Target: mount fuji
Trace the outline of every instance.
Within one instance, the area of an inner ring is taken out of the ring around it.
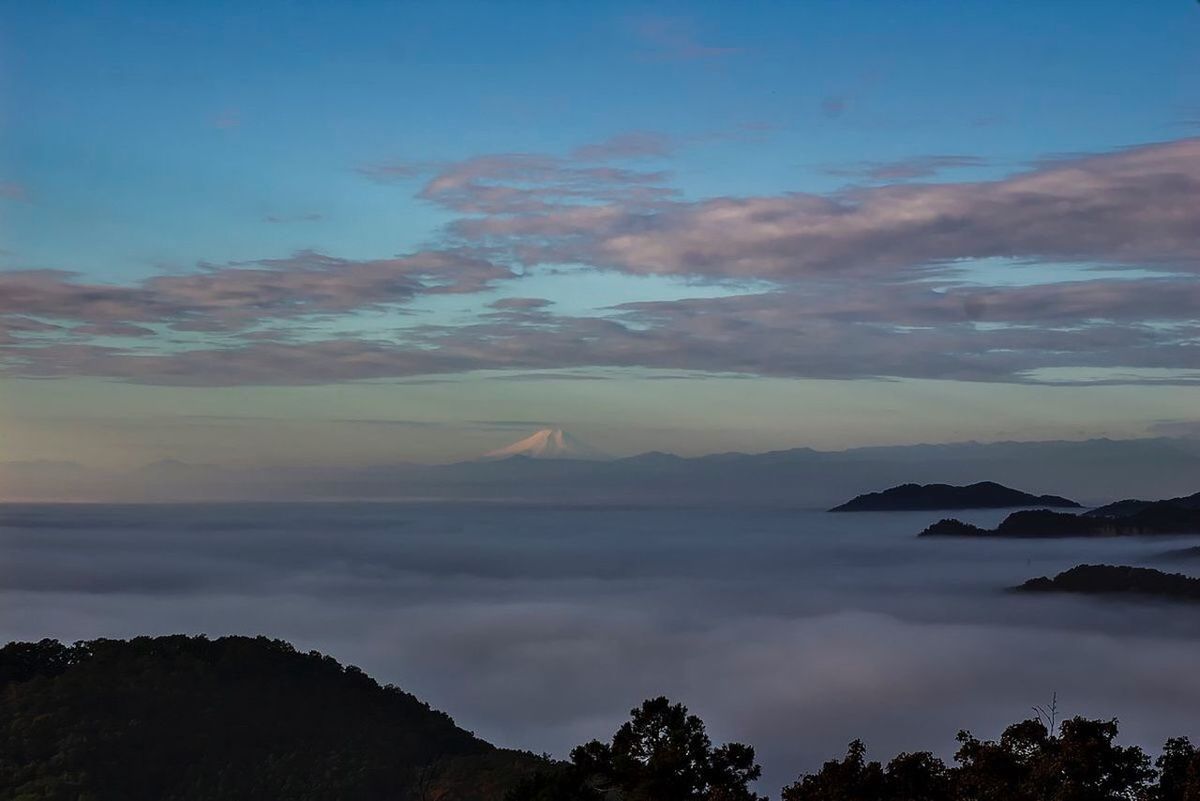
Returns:
[[[519,456],[535,459],[601,460],[610,458],[607,454],[577,439],[560,428],[546,428],[505,447],[488,452],[480,458],[487,460],[496,460]]]

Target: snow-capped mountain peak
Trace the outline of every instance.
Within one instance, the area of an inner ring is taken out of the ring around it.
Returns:
[[[488,452],[481,458],[488,459],[502,459],[517,456],[539,459],[605,459],[607,455],[595,448],[577,439],[560,428],[546,428],[505,447]]]

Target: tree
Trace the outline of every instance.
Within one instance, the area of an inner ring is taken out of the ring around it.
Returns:
[[[928,752],[901,753],[890,761],[884,771],[884,798],[906,801],[949,801],[954,797],[950,772],[942,761]]]
[[[1200,801],[1200,754],[1186,737],[1169,739],[1164,746],[1163,751],[1155,763],[1160,775],[1158,783],[1153,794],[1154,801]]]
[[[1151,783],[1156,775],[1143,751],[1135,746],[1124,747],[1116,744],[1117,722],[1076,717],[1063,722],[1053,735],[1041,719],[1026,720],[1008,727],[997,741],[982,741],[967,732],[960,732],[956,766],[948,767],[927,751],[897,755],[886,767],[866,760],[866,750],[861,741],[852,742],[845,758],[828,762],[816,773],[803,776],[783,791],[782,801],[1144,801],[1200,801],[1200,758],[1186,740],[1170,741],[1158,764],[1164,778],[1157,788]]]
[[[1116,720],[1092,720],[1076,717],[1062,722],[1057,736],[1051,735],[1041,720],[1027,720],[1007,728],[998,742],[982,743],[968,734],[960,735],[961,747],[956,758],[960,764],[957,774],[958,795],[965,801],[1117,801],[1144,798],[1154,774],[1148,758],[1137,746],[1124,747],[1114,744],[1118,729]]]
[[[854,740],[849,744],[846,756],[843,760],[828,760],[817,773],[803,776],[799,780],[782,791],[782,801],[876,801],[883,797],[883,774],[880,762],[866,762],[866,748],[861,740]]]
[[[570,754],[570,762],[554,775],[543,775],[527,782],[510,794],[509,801],[571,801],[615,795],[625,801],[759,801],[759,797],[748,786],[762,774],[750,746],[734,742],[714,749],[702,721],[683,706],[661,697],[645,701],[617,731],[609,744],[593,741],[575,748]]]

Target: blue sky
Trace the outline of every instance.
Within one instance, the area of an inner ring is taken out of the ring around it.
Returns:
[[[311,455],[261,424],[254,459],[285,461],[334,453],[341,461],[456,457],[509,435],[453,425],[529,409],[523,420],[568,423],[620,452],[647,440],[670,451],[1008,436],[1140,435],[1164,421],[1188,423],[1197,373],[1197,275],[1195,137],[1200,130],[1200,7],[1189,1],[1020,4],[964,1],[891,3],[315,3],[4,3],[0,32],[0,231],[4,456],[105,461],[216,457],[213,433],[186,410],[239,407],[247,417],[307,421],[309,437],[330,443]],[[343,437],[325,421],[381,411],[390,417],[440,420],[451,434],[415,434],[382,450]],[[971,413],[986,397],[1012,397],[1016,418],[999,428]],[[963,320],[932,307],[968,282],[991,294],[962,295]],[[937,426],[908,394],[916,385],[944,406]],[[936,207],[935,227],[904,231],[895,226]],[[751,421],[735,405],[749,390],[762,408]],[[492,308],[500,298],[540,298],[545,304]],[[808,397],[815,417],[800,422],[791,411]],[[112,425],[124,426],[122,456],[113,456]],[[1066,409],[1100,410],[1072,428]],[[676,427],[681,392],[697,406]],[[127,417],[163,421],[139,430]],[[277,277],[282,291],[258,298]]]

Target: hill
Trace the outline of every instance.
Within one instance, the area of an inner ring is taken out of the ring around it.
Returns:
[[[1151,501],[1136,499],[1128,499],[1108,504],[1091,510],[1085,514],[1093,517],[1122,518],[1131,516],[1155,507],[1174,507],[1192,510],[1200,510],[1200,491],[1191,495],[1157,501]]]
[[[124,641],[98,640],[66,646],[52,640],[6,645],[0,656],[0,797],[16,799],[121,799],[136,801],[272,798],[358,801],[420,799],[447,801],[500,799],[510,785],[544,763],[531,755],[498,749],[458,727],[451,718],[393,686],[381,686],[355,667],[343,667],[330,657],[298,651],[286,643],[265,638],[171,636]]]
[[[963,486],[940,484],[904,484],[882,491],[860,495],[830,510],[834,512],[865,511],[952,510],[1027,507],[1036,506],[1070,508],[1079,508],[1080,504],[1065,498],[1053,495],[1034,495],[1007,487],[992,481],[985,481]]]
[[[953,519],[943,519],[926,528],[919,536],[1009,537],[1032,538],[1142,536],[1200,533],[1200,509],[1174,505],[1173,501],[1161,501],[1147,504],[1128,514],[1113,517],[1063,513],[1044,509],[1020,511],[1010,514],[994,529],[986,529]]]
[[[1060,573],[1053,578],[1041,577],[1029,580],[1015,589],[1022,592],[1058,592],[1113,595],[1132,595],[1171,600],[1200,601],[1200,580],[1180,574],[1168,573],[1150,568],[1103,565],[1080,565]]]

